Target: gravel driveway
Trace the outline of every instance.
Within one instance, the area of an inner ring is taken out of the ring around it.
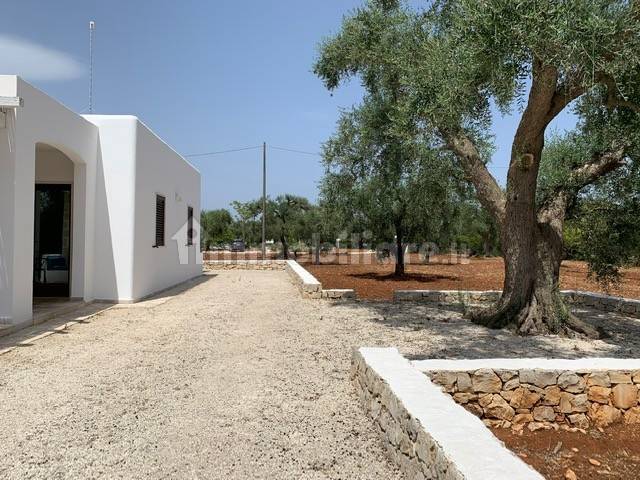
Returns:
[[[403,478],[385,459],[375,430],[360,408],[347,376],[352,347],[394,345],[410,356],[470,357],[540,355],[568,356],[597,355],[639,356],[639,321],[617,317],[612,339],[596,342],[547,338],[522,338],[473,326],[454,313],[430,309],[423,306],[357,302],[339,304],[301,299],[284,272],[220,271],[167,301],[109,310],[81,324],[0,356],[0,478],[93,478],[350,479]]]

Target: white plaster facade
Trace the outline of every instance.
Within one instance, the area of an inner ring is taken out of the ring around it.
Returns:
[[[36,183],[71,184],[71,215],[69,278],[69,298],[120,302],[132,302],[201,274],[202,267],[198,223],[200,212],[200,173],[134,116],[78,115],[16,76],[0,76],[0,97],[19,97],[24,101],[21,107],[6,110],[6,121],[0,123],[0,323],[18,326],[28,324],[32,317],[34,266],[34,199]],[[166,198],[164,247],[155,248],[156,194]],[[186,245],[187,207],[193,208],[194,227],[192,245]]]

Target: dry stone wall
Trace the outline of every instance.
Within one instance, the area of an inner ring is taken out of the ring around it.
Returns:
[[[373,420],[389,458],[400,467],[407,479],[416,480],[436,479],[443,480],[543,480],[542,476],[504,447],[482,422],[455,403],[450,396],[443,393],[394,348],[360,348],[353,354],[351,374],[359,399],[366,412]]]
[[[204,262],[204,271],[223,270],[286,270],[289,274],[294,283],[300,290],[303,297],[334,300],[347,299],[356,299],[356,294],[354,289],[323,289],[321,283],[309,272],[294,260],[213,260]]]
[[[498,301],[501,291],[457,291],[415,290],[395,290],[394,299],[398,301],[415,301],[440,305],[463,304],[475,304]],[[577,306],[583,306],[610,312],[618,312],[626,315],[640,318],[640,300],[610,296],[589,292],[567,290],[560,292],[567,303]]]
[[[570,371],[525,369],[515,370],[483,368],[472,371],[440,371],[426,372],[427,376],[447,393],[459,404],[482,419],[488,426],[511,428],[518,431],[526,427],[532,430],[543,428],[564,428],[587,429],[593,426],[602,427],[621,422],[632,424],[640,423],[640,370]]]
[[[237,269],[242,270],[284,270],[286,266],[286,260],[211,260],[204,262],[204,268],[206,271],[217,270],[233,270]]]

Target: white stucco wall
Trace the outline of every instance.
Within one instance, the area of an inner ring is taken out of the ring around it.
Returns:
[[[36,183],[67,184],[73,184],[74,176],[74,164],[68,157],[58,150],[50,148],[42,147],[41,145],[36,145],[35,179]]]
[[[9,318],[11,323],[18,325],[28,322],[32,316],[33,272],[33,225],[36,144],[44,143],[58,149],[74,162],[74,204],[83,206],[74,210],[73,222],[71,288],[71,296],[92,299],[92,263],[84,260],[93,256],[94,189],[87,189],[85,185],[95,183],[98,131],[96,127],[37,89],[15,76],[0,76],[0,96],[18,96],[23,98],[25,106],[9,112],[7,128],[0,129],[0,196],[1,278],[4,278],[0,290],[0,317]]]
[[[97,217],[109,218],[109,222],[96,226],[96,244],[98,252],[113,252],[96,256],[96,271],[95,298],[105,300],[134,301],[193,277],[201,273],[201,261],[197,261],[199,256],[199,237],[194,238],[194,245],[187,250],[191,253],[186,261],[184,255],[186,238],[179,252],[179,242],[173,238],[187,222],[187,206],[194,207],[194,219],[200,219],[200,174],[134,116],[84,116],[100,128],[101,158],[97,188],[98,194]],[[165,247],[153,248],[155,237],[155,209],[156,193],[166,197]]]
[[[138,299],[199,275],[202,271],[202,262],[200,256],[200,241],[198,224],[200,216],[200,176],[197,170],[147,128],[142,122],[137,122],[137,146],[135,198],[134,286],[133,299]],[[156,194],[164,196],[166,200],[165,215],[165,247],[153,248],[155,241],[155,220]],[[192,246],[187,247],[187,207],[192,207],[194,211],[194,237]]]
[[[95,276],[94,295],[95,299],[112,301],[123,300],[132,300],[134,224],[134,208],[136,121],[135,117],[121,116],[86,116],[86,118],[99,128],[100,136],[100,144],[96,185],[96,217],[102,220],[95,225],[95,241],[96,255],[94,261]]]
[[[195,221],[200,217],[200,175],[196,170],[133,116],[80,116],[17,77],[0,75],[0,96],[23,97],[24,106],[8,112],[7,128],[0,128],[0,322],[19,326],[28,323],[32,317],[33,277],[34,194],[36,182],[69,183],[73,185],[71,296],[91,300],[133,301],[200,274],[199,235],[194,238],[194,246],[187,249],[172,237],[178,232],[186,239],[187,206],[193,206]],[[166,196],[166,248],[152,249],[155,226],[155,192]],[[53,148],[39,149],[36,163],[36,147],[41,143]],[[197,220],[194,225],[198,234]]]

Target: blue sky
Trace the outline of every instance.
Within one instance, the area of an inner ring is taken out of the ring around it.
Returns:
[[[88,22],[95,19],[94,113],[136,115],[182,155],[254,146],[266,141],[270,145],[315,152],[333,131],[341,108],[348,108],[359,101],[362,91],[355,81],[330,95],[310,71],[320,39],[338,31],[343,14],[362,3],[358,0],[246,0],[188,1],[58,0],[51,2],[28,0],[3,1],[3,25],[0,35],[0,73],[19,74],[78,113],[88,111]],[[230,201],[257,198],[261,192],[261,153],[259,149],[190,159],[202,173],[203,208],[227,207]],[[268,150],[268,189],[271,196],[286,192],[315,198],[322,169],[317,157],[272,149]],[[495,129],[497,149],[491,168],[500,182],[504,179],[515,122],[513,117],[496,118]],[[574,121],[568,113],[554,123],[557,128],[568,128]]]

